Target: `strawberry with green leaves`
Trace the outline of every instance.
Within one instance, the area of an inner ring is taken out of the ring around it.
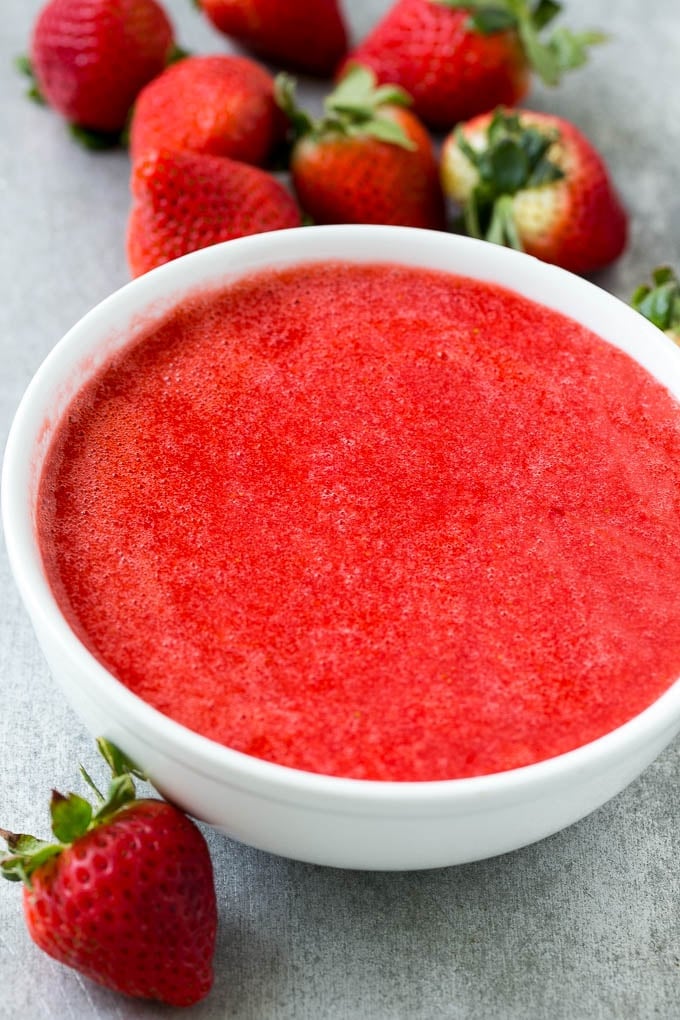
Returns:
[[[276,90],[279,103],[290,120],[293,143],[290,166],[294,187],[303,210],[317,223],[357,223],[392,224],[439,229],[444,227],[444,206],[431,139],[422,124],[408,108],[410,99],[402,89],[389,85],[377,87],[372,71],[354,67],[326,99],[324,116],[316,120],[296,106],[293,80],[282,74],[277,78]]]
[[[160,150],[148,153],[135,163],[132,174],[133,205],[128,223],[127,244],[128,261],[133,276],[137,276],[183,255],[216,243],[247,235],[301,225],[300,213],[292,196],[275,177],[256,167],[223,157],[185,151]]]
[[[632,306],[667,335],[672,340],[680,346],[680,279],[671,266],[662,266],[655,269],[652,274],[652,283],[642,285],[636,289],[631,298]]]
[[[75,793],[64,796],[54,790],[51,803],[53,840],[43,841],[31,836],[0,831],[10,851],[0,862],[3,877],[24,883],[24,914],[30,935],[39,947],[52,957],[101,984],[131,996],[157,1000],[179,1006],[190,1006],[207,995],[213,980],[212,961],[216,939],[217,909],[210,856],[203,835],[186,815],[166,801],[136,798],[133,777],[145,778],[136,766],[112,744],[100,739],[99,746],[114,776],[105,797],[84,770],[80,770],[97,797],[96,807]]]
[[[173,28],[162,7],[154,0],[51,0],[42,9],[34,26],[31,45],[30,67],[40,96],[74,126],[111,137],[103,140],[112,142],[125,126],[130,109],[143,86],[161,72],[171,58],[175,49]]]
[[[526,95],[533,71],[547,84],[556,86],[566,71],[580,66],[586,61],[589,47],[605,38],[598,32],[574,33],[561,26],[548,35],[546,31],[560,12],[562,5],[554,0],[397,0],[384,17],[350,55],[348,61],[372,68],[381,83],[397,83],[413,96],[415,112],[432,127],[447,130],[457,123],[501,105],[513,106]]]
[[[592,145],[574,125],[551,114],[502,109],[472,119],[456,128],[444,142],[441,157],[442,182],[446,195],[462,208],[467,234],[519,249],[579,274],[601,269],[621,255],[627,242],[627,215],[617,195],[604,162]]]
[[[133,162],[149,151],[161,149],[185,149],[196,152],[223,156],[256,165],[264,165],[280,136],[283,119],[274,99],[273,78],[264,68],[249,58],[224,54],[190,56],[172,65],[143,89],[136,101],[130,129],[130,151]]]
[[[347,33],[338,0],[195,0],[214,26],[253,53],[286,68],[321,76],[331,76],[347,50]]]

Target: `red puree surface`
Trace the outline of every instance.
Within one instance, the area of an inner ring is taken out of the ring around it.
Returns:
[[[251,276],[219,292],[198,294],[115,358],[74,403],[51,449],[41,488],[40,539],[50,581],[71,624],[101,662],[143,699],[184,725],[232,748],[293,767],[343,776],[391,780],[432,780],[496,772],[554,756],[608,732],[651,704],[680,673],[680,408],[667,392],[628,357],[569,319],[498,287],[426,270],[328,263]]]

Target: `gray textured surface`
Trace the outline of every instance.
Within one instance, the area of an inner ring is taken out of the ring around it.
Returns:
[[[677,813],[680,747],[676,741],[626,792],[582,823],[533,847],[477,865],[417,874],[344,873],[277,859],[209,833],[221,906],[216,986],[208,1001],[190,1012],[198,1018],[253,1020],[583,1020],[674,1019],[680,1015],[680,827]],[[57,117],[22,100],[22,86],[9,63],[23,49],[39,0],[3,0],[0,36],[0,108],[4,142],[0,150],[0,281],[0,441],[2,445],[20,394],[48,350],[85,311],[127,279],[123,242],[128,200],[125,154],[91,155],[72,145]],[[597,281],[623,298],[656,262],[680,262],[680,10],[677,0],[659,0],[652,6],[639,0],[572,0],[567,4],[572,25],[606,27],[613,40],[597,53],[590,66],[550,94],[536,88],[528,104],[567,115],[589,133],[605,154],[632,215],[632,242],[625,257]],[[53,686],[10,578],[3,547],[0,556],[0,825],[45,835],[47,792],[51,784],[67,789],[75,782],[77,761],[92,761],[92,742]],[[167,1017],[172,1011],[126,1001],[93,985],[37,952],[24,930],[17,887],[4,882],[0,888],[0,1017],[133,1018]],[[225,46],[184,0],[166,0],[185,44],[196,51],[220,51]],[[386,0],[346,0],[355,32],[365,30],[387,5]]]

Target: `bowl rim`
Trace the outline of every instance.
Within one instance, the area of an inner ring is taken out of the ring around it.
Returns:
[[[381,814],[416,807],[439,812],[455,804],[473,813],[499,797],[507,804],[523,799],[562,777],[602,771],[628,751],[646,744],[680,721],[680,678],[639,714],[603,736],[556,756],[506,771],[464,778],[418,781],[357,779],[311,772],[260,759],[218,743],[191,730],[149,705],[115,678],[81,642],[64,618],[44,575],[35,530],[26,509],[30,464],[42,422],[49,418],[47,399],[64,376],[63,364],[76,349],[89,353],[102,343],[112,312],[126,306],[129,320],[159,305],[172,305],[200,286],[210,286],[209,277],[229,273],[236,277],[267,265],[295,264],[335,258],[342,261],[385,262],[428,266],[428,259],[413,261],[414,250],[433,245],[474,256],[470,262],[490,264],[486,278],[454,266],[452,272],[498,282],[495,267],[532,279],[531,292],[542,280],[552,296],[566,288],[572,295],[570,317],[583,321],[574,311],[577,297],[608,308],[651,344],[655,360],[677,375],[676,386],[680,395],[680,349],[635,310],[595,284],[525,254],[458,235],[401,227],[354,225],[295,228],[228,241],[174,260],[124,285],[85,314],[52,349],[33,376],[18,407],[7,440],[2,471],[2,518],[11,571],[39,637],[44,633],[79,675],[88,675],[89,685],[79,693],[107,707],[120,725],[155,742],[164,755],[190,767],[193,772],[273,800],[322,803],[325,811],[361,810]],[[395,254],[390,258],[364,257],[360,244],[374,238]],[[329,254],[341,239],[359,244],[357,255]],[[514,284],[501,281],[500,285],[525,293]],[[405,245],[405,257],[398,256],[400,242]]]

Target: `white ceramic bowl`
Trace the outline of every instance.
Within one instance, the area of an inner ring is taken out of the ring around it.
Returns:
[[[342,226],[298,229],[254,236],[206,249],[169,264],[125,286],[85,316],[52,351],[32,381],[17,412],[7,447],[2,478],[2,509],[7,546],[14,576],[51,670],[86,726],[96,735],[106,735],[142,765],[165,796],[232,837],[276,853],[320,864],[363,869],[412,869],[451,865],[510,851],[551,834],[588,814],[629,784],[680,731],[680,681],[636,718],[604,737],[559,757],[504,773],[459,780],[416,783],[375,782],[322,776],[275,765],[223,747],[175,723],[133,695],[97,662],[68,627],[46,582],[35,532],[36,491],[42,463],[56,425],[75,392],[110,355],[158,315],[195,289],[260,268],[314,260],[392,261],[453,271],[504,285],[575,318],[634,357],[680,399],[680,351],[654,327],[619,300],[582,279],[514,251],[447,234],[390,227]]]

